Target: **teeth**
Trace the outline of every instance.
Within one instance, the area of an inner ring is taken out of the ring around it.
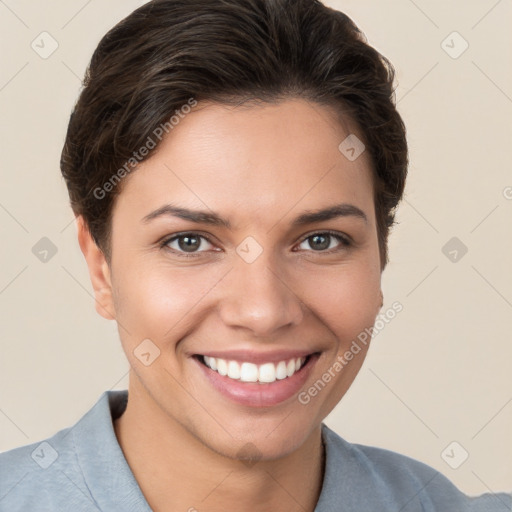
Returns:
[[[203,360],[208,367],[217,372],[222,376],[226,376],[234,380],[239,380],[243,382],[251,382],[270,383],[290,377],[304,365],[306,358],[300,358],[292,359],[288,361],[284,360],[277,363],[266,363],[259,365],[247,362],[240,363],[236,361],[210,357],[208,356],[203,356]]]
[[[215,358],[212,358],[205,356],[205,360],[208,365],[214,370],[217,370],[217,362]]]
[[[227,361],[226,361],[222,359],[217,359],[216,364],[217,362],[217,367],[216,371],[222,376],[226,376],[228,372],[228,370]]]
[[[240,379],[241,372],[240,371],[240,367],[238,363],[234,361],[229,361],[228,364],[228,374],[226,375],[232,379],[236,379],[236,380]]]
[[[287,369],[286,362],[282,361],[277,364],[276,369],[276,378],[280,380],[285,379],[287,376]]]
[[[246,362],[242,363],[240,373],[240,380],[244,382],[258,382],[258,368],[256,364]]]
[[[259,375],[258,382],[269,383],[276,381],[276,369],[274,363],[265,363],[259,367]]]

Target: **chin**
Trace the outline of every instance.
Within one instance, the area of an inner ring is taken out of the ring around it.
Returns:
[[[196,430],[194,435],[211,450],[225,457],[243,462],[249,466],[259,461],[271,461],[286,457],[298,449],[304,444],[315,429],[314,425],[304,425],[303,421],[291,420],[293,414],[286,419],[271,424],[268,420],[264,422],[252,421],[246,423],[245,429],[241,424],[236,431],[229,430],[229,434],[219,428],[214,434],[210,431],[203,436]]]

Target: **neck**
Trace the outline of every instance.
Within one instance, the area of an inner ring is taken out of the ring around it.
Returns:
[[[180,510],[192,512],[206,509],[210,512],[237,510],[288,512],[313,512],[319,497],[323,481],[324,457],[320,426],[314,430],[304,443],[295,451],[281,458],[273,460],[262,460],[252,463],[229,458],[215,452],[184,427],[162,412],[142,394],[130,386],[128,405],[123,415],[114,422],[115,433],[126,459],[145,497],[153,511],[160,512]]]

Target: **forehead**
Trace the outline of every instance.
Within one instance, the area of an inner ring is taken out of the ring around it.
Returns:
[[[188,114],[184,115],[163,140],[153,156],[141,164],[125,181],[115,208],[124,214],[134,216],[170,202],[177,203],[184,207],[220,211],[238,220],[240,224],[268,222],[277,216],[282,217],[291,210],[295,212],[347,201],[364,209],[369,217],[373,218],[373,192],[371,162],[366,151],[352,161],[338,147],[349,135],[362,137],[358,128],[348,119],[342,124],[337,116],[330,108],[302,100],[294,99],[275,104],[246,105],[234,107],[212,103],[201,103]]]

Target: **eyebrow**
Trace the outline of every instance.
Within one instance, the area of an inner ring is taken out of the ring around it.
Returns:
[[[225,219],[215,212],[200,210],[193,210],[176,206],[171,204],[167,204],[150,213],[143,218],[142,222],[147,223],[159,217],[166,216],[171,216],[176,217],[196,223],[222,227],[232,230],[232,226],[229,220]],[[366,224],[368,221],[366,214],[359,208],[353,205],[345,203],[335,205],[317,210],[308,210],[297,217],[291,223],[292,227],[298,227],[317,222],[325,221],[340,217],[354,217],[363,220]]]

